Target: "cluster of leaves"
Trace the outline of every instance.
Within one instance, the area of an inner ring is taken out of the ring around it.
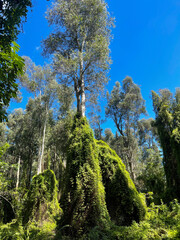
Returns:
[[[20,28],[23,16],[25,19],[27,15],[28,7],[32,6],[31,0],[2,0],[0,3],[0,45],[6,46],[6,47],[10,45],[12,41],[16,40],[17,36],[20,31]]]
[[[17,96],[18,86],[16,82],[16,78],[21,74],[23,73],[24,60],[16,53],[19,51],[19,46],[14,42],[13,41],[13,46],[9,49],[4,51],[4,49],[2,45],[0,45],[0,80],[1,78],[0,87],[0,121],[1,123],[4,119],[7,120],[6,112],[4,106],[8,106],[11,98],[14,97],[14,98]]]
[[[9,144],[5,143],[4,145],[0,146],[0,191],[2,191],[6,189],[8,184],[8,182],[6,178],[5,177],[5,172],[8,170],[9,166],[7,162],[6,164],[6,162],[2,160],[2,157],[5,153],[9,147]]]
[[[23,68],[24,64],[23,60],[17,53],[20,47],[14,42],[17,38],[17,36],[20,31],[20,26],[23,17],[26,18],[28,9],[28,7],[31,7],[31,0],[2,0],[0,3],[0,80],[1,78],[0,87],[0,122],[7,120],[7,116],[5,106],[8,106],[11,98],[17,96],[18,86],[16,83],[16,78],[23,72]]]

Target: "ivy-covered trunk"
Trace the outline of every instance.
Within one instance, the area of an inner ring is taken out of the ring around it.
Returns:
[[[74,239],[79,236],[81,236],[92,228],[98,226],[103,229],[109,226],[110,220],[108,212],[106,207],[104,186],[103,186],[101,173],[95,141],[92,130],[87,122],[86,118],[83,118],[76,116],[74,120],[74,125],[72,131],[72,136],[70,140],[67,155],[67,164],[65,184],[61,200],[60,200],[63,211],[63,216],[61,220],[59,225],[59,229],[63,229],[63,234],[66,234]]]

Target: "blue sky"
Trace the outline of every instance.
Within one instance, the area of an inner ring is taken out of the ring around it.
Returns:
[[[140,86],[143,97],[146,101],[146,107],[150,117],[154,117],[153,109],[150,94],[152,90],[157,91],[160,89],[167,88],[174,92],[176,87],[180,87],[180,0],[128,0],[124,1],[118,0],[107,0],[109,11],[116,20],[115,24],[116,26],[113,30],[114,39],[111,44],[111,54],[113,62],[110,72],[111,80],[107,87],[110,92],[116,81],[122,81],[127,75],[132,77],[134,82]],[[37,64],[43,65],[45,60],[41,55],[41,41],[47,37],[51,30],[45,18],[45,13],[47,6],[51,4],[51,1],[39,0],[33,0],[33,6],[32,11],[29,11],[27,21],[23,26],[23,32],[18,37],[18,42],[21,47],[20,54],[28,56]],[[17,105],[16,103],[11,104],[11,109],[14,107],[23,107],[27,101],[27,94],[22,103]],[[104,128],[111,127],[108,122],[104,124]]]

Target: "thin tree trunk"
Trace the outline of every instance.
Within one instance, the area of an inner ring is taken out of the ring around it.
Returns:
[[[134,165],[133,158],[131,155],[131,158],[129,162],[130,170],[130,174],[133,181],[135,181],[136,177],[134,169]]]
[[[20,160],[21,162],[20,155],[18,159],[18,163],[17,176],[16,189],[17,190],[19,186],[20,170]]]
[[[80,103],[80,94],[78,84],[76,79],[74,79],[74,87],[76,95],[77,103],[77,112],[80,113],[81,112]]]
[[[42,145],[40,147],[40,151],[39,151],[40,153],[38,161],[38,167],[37,174],[41,173],[42,171],[42,164],[44,152],[44,148],[45,142],[46,132],[47,118],[48,113],[47,109],[47,105],[46,108],[46,113],[44,125],[43,132]]]
[[[39,146],[38,157],[38,165],[37,174],[41,173],[41,145]],[[41,137],[40,138],[41,140]]]
[[[81,95],[81,116],[84,117],[85,117],[85,92],[84,79],[82,79],[82,83],[81,92],[82,90]]]
[[[80,61],[80,76],[81,92],[81,116],[84,117],[85,117],[85,85],[84,80],[83,67],[84,63],[83,62],[83,52],[81,52]]]
[[[76,93],[77,103],[77,112],[80,113],[81,111],[80,97],[80,96],[79,92]]]

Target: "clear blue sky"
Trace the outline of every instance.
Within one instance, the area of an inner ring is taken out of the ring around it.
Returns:
[[[180,0],[128,0],[124,1],[118,0],[107,0],[109,7],[109,11],[116,19],[116,26],[113,30],[114,39],[111,44],[111,54],[113,62],[110,72],[111,80],[107,87],[110,92],[116,81],[122,81],[127,75],[132,77],[135,83],[141,87],[143,97],[146,101],[146,106],[150,117],[154,117],[152,103],[150,96],[151,90],[159,91],[159,89],[168,88],[174,92],[175,88],[180,86]],[[18,42],[21,47],[20,54],[28,56],[37,64],[43,65],[45,60],[41,55],[41,42],[51,31],[45,18],[46,7],[52,3],[44,0],[33,0],[33,5],[32,12],[30,11],[28,15],[27,21],[23,26],[24,32],[19,35]],[[12,107],[21,107],[27,101],[25,96],[23,104],[13,104]],[[106,123],[103,127],[113,127]]]

